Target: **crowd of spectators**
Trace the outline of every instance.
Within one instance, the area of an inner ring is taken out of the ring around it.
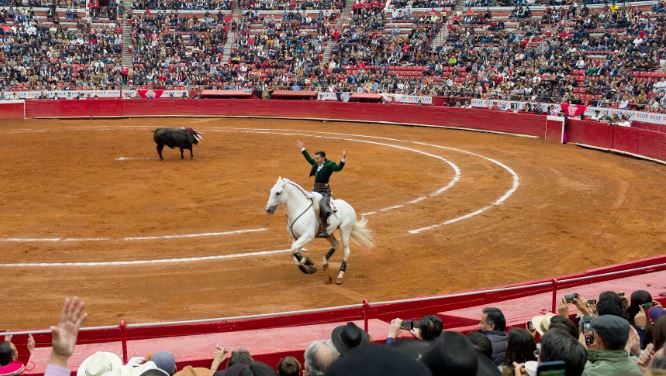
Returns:
[[[221,12],[213,13],[207,12],[201,17],[189,14],[169,13],[161,11],[156,14],[136,14],[132,16],[132,40],[134,41],[132,53],[134,60],[133,72],[131,74],[134,85],[145,85],[168,86],[189,84],[194,85],[204,85],[211,81],[221,79],[216,68],[223,65],[223,49],[230,26],[231,17]]]
[[[123,365],[119,355],[108,352],[97,352],[85,359],[79,366],[78,375],[100,375],[100,370],[105,370],[103,375],[168,376],[257,375],[311,376],[396,375],[493,375],[514,376],[535,375],[542,370],[558,371],[569,376],[625,376],[662,375],[666,373],[666,310],[647,291],[637,290],[627,299],[623,294],[611,291],[602,292],[596,299],[587,299],[576,293],[564,296],[558,306],[558,312],[540,314],[528,322],[526,327],[515,326],[509,330],[504,313],[499,308],[485,307],[479,313],[478,330],[464,334],[445,330],[446,323],[438,315],[426,315],[417,320],[394,319],[388,326],[386,340],[377,345],[367,333],[352,322],[335,327],[329,337],[312,341],[303,351],[303,363],[291,356],[284,357],[274,366],[255,360],[250,352],[242,348],[229,352],[224,346],[216,345],[210,368],[178,367],[173,352],[161,351],[146,355],[138,364]],[[66,363],[74,350],[79,329],[87,317],[83,302],[76,298],[66,299],[59,323],[52,327],[52,350],[45,376],[65,376],[71,374]],[[0,345],[0,373],[19,374],[24,370],[9,336]],[[36,346],[31,336],[27,345],[30,352]]]
[[[455,65],[476,78],[448,85],[446,92],[464,96],[498,99],[534,100],[545,102],[574,101],[605,105],[624,103],[624,108],[658,111],[663,104],[663,95],[655,87],[661,78],[637,79],[631,72],[657,70],[666,58],[665,35],[666,17],[641,12],[633,8],[618,8],[614,11],[608,7],[598,12],[583,12],[576,18],[569,21],[569,27],[562,27],[567,12],[548,9],[539,17],[519,21],[516,28],[499,32],[490,31],[492,19],[487,19],[484,25],[467,25],[454,23],[449,34],[450,42],[439,51],[440,60],[455,57]],[[614,32],[619,26],[626,30],[626,35]],[[553,14],[558,14],[557,21],[553,24]]]
[[[35,90],[84,88],[99,89],[118,88],[119,78],[128,77],[131,85],[176,86],[247,89],[263,92],[280,89],[306,89],[341,92],[373,92],[559,103],[567,102],[650,111],[664,111],[666,107],[666,77],[660,73],[666,62],[666,16],[663,3],[654,5],[654,12],[641,10],[637,7],[613,5],[592,9],[583,4],[560,7],[548,7],[532,15],[527,6],[516,7],[510,16],[496,16],[489,10],[453,14],[450,24],[440,12],[412,13],[413,0],[388,15],[383,11],[384,3],[377,0],[355,0],[351,17],[343,21],[340,30],[335,27],[337,11],[323,10],[318,12],[288,11],[270,17],[249,9],[237,20],[217,9],[195,14],[164,9],[131,15],[132,43],[130,47],[134,62],[127,75],[119,76],[122,39],[119,26],[112,19],[93,23],[70,10],[65,15],[37,16],[32,8],[19,7],[0,10],[0,32],[1,90],[35,88]],[[147,0],[142,6],[159,8],[226,7],[229,3],[199,3],[195,0],[177,0],[167,4]],[[448,40],[434,49],[431,44],[443,25],[447,25]],[[227,62],[223,57],[227,35],[236,33]],[[418,67],[417,74],[401,74],[390,67]],[[330,48],[330,59],[323,61],[327,43]]]
[[[241,5],[242,9],[251,11],[264,10],[282,10],[286,11],[305,10],[328,10],[341,9],[344,5],[343,0],[242,0]]]
[[[217,10],[231,10],[232,6],[232,0],[133,0],[133,9],[166,10],[208,10],[212,11]]]
[[[72,9],[79,8],[85,8],[86,4],[86,0],[0,0],[0,6],[17,7],[49,7],[55,5],[60,8],[68,8]]]
[[[33,11],[26,8],[12,8],[0,10],[0,21],[7,23],[0,32],[0,91],[20,86],[26,86],[33,90],[71,90],[84,87],[104,90],[118,87],[120,70],[121,36],[118,25],[112,23],[103,25],[93,24],[86,20],[80,18],[73,20],[73,26],[66,26],[56,23],[45,25],[39,22]]]
[[[423,8],[439,8],[446,7],[453,8],[456,4],[456,0],[391,0],[390,4],[392,9],[399,9],[406,8],[404,9]]]
[[[618,3],[613,0],[465,0],[464,4],[466,8],[475,7],[499,7],[542,6],[578,6],[577,1],[579,1],[583,4],[606,4],[610,5]],[[623,3],[627,3],[641,1],[639,0],[631,0],[627,1],[623,1]]]

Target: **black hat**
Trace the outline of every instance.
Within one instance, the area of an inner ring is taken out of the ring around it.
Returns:
[[[333,331],[331,336],[331,340],[335,348],[340,354],[344,354],[352,349],[369,343],[369,339],[368,334],[352,322],[349,322],[345,325],[336,327]]]
[[[431,345],[431,341],[420,340],[414,339],[399,339],[390,347],[397,351],[408,356],[413,359],[420,361],[424,353],[428,351]]]
[[[479,367],[479,355],[469,340],[463,335],[457,332],[445,331],[432,343],[431,347],[423,356],[422,361],[430,370],[434,376],[460,375],[461,376],[475,376]]]
[[[402,376],[406,375],[413,376],[430,376],[431,374],[427,367],[419,362],[386,346],[381,345],[369,344],[350,351],[344,356],[335,361],[328,369],[324,375],[329,376]]]
[[[235,364],[223,371],[223,376],[239,376],[243,375],[264,376],[275,376],[277,372],[265,363],[261,362],[254,361],[249,364],[241,363]]]

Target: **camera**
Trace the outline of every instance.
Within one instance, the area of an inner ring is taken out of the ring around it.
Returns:
[[[640,305],[646,313],[646,315],[649,309],[650,308],[655,305],[655,303],[654,301],[646,303]]]
[[[582,318],[582,329],[585,339],[585,341],[586,345],[590,345],[594,343],[595,335],[593,330],[591,326],[591,319],[593,319],[589,316],[586,316]]]
[[[564,299],[566,303],[573,303],[578,296],[578,293],[572,293],[574,294],[569,294],[564,296]]]
[[[406,330],[411,330],[419,327],[419,323],[418,321],[410,320],[403,320],[400,326],[401,329]]]
[[[591,307],[596,306],[597,302],[597,300],[595,299],[588,299],[586,303],[587,307]]]

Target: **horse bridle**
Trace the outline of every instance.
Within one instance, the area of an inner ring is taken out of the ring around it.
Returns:
[[[314,201],[311,197],[306,194],[299,186],[292,182],[288,180],[286,182],[292,185],[306,197],[310,202],[310,203],[294,220],[288,227],[291,234],[294,239],[298,239],[297,238],[293,231],[293,227],[298,220],[299,219],[311,208],[313,207]]]

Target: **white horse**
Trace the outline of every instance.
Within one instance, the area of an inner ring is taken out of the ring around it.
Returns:
[[[298,185],[286,178],[279,177],[275,185],[271,188],[269,198],[266,204],[266,212],[273,215],[280,204],[286,204],[288,224],[288,229],[293,241],[291,247],[294,259],[300,270],[307,274],[315,273],[316,269],[310,259],[301,255],[302,246],[314,239],[319,229],[320,221],[316,211],[319,207],[320,194],[313,192],[308,192]],[[332,200],[332,206],[337,210],[329,216],[327,231],[330,235],[327,239],[332,246],[323,258],[322,270],[327,270],[329,260],[339,246],[334,234],[335,229],[339,229],[341,234],[341,240],[344,253],[336,283],[341,285],[347,268],[347,261],[350,253],[349,242],[350,238],[357,244],[369,248],[374,245],[372,231],[366,227],[367,219],[363,218],[357,221],[355,209],[343,200],[338,199]]]

